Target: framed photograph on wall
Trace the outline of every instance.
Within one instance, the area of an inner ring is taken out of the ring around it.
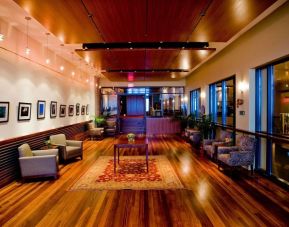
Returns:
[[[32,105],[31,103],[27,103],[19,102],[18,111],[18,121],[26,121],[31,119],[31,109]]]
[[[83,105],[82,104],[81,111],[81,115],[84,115],[85,114],[85,110],[87,108]]]
[[[47,101],[39,100],[38,99],[37,106],[37,119],[43,119],[45,118],[46,102]]]
[[[57,114],[57,102],[53,101],[51,101],[50,106],[50,118],[56,118]]]
[[[7,122],[9,121],[9,102],[0,102],[0,123]]]
[[[86,107],[86,115],[89,115],[89,104],[87,104]]]
[[[78,102],[76,105],[76,115],[80,115],[80,104]]]
[[[71,116],[75,115],[74,114],[74,105],[69,105],[68,111],[68,115]]]
[[[61,117],[65,117],[66,115],[66,105],[60,105],[60,115],[59,116]]]

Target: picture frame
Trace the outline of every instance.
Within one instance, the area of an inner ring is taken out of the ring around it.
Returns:
[[[66,115],[66,105],[60,105],[60,109],[59,116],[61,117],[65,117]]]
[[[87,106],[83,105],[81,107],[81,115],[85,115],[85,111],[86,107]]]
[[[37,119],[43,119],[45,118],[46,106],[46,101],[40,100],[38,100],[37,105]]]
[[[74,105],[69,105],[68,110],[68,114],[69,116],[73,116],[74,114]]]
[[[80,104],[78,102],[76,105],[76,114],[77,116],[80,115]]]
[[[55,101],[51,101],[50,106],[50,118],[56,118],[57,116],[57,102]]]
[[[8,102],[0,102],[0,123],[8,122],[9,120],[9,107],[10,103]]]
[[[30,103],[19,102],[18,111],[18,121],[29,121],[31,118],[31,110],[32,104]]]
[[[89,115],[89,104],[87,104],[86,107],[86,115]]]

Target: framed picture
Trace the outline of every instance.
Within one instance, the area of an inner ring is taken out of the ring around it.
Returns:
[[[8,122],[9,120],[9,102],[0,102],[0,123],[4,122]]]
[[[50,106],[50,118],[56,118],[57,114],[57,102],[53,101],[51,101]]]
[[[32,104],[31,103],[27,103],[19,102],[18,111],[18,121],[23,121],[30,120],[31,118],[31,108]]]
[[[68,111],[68,115],[71,116],[75,115],[74,114],[74,105],[69,105]]]
[[[43,119],[45,118],[46,102],[47,101],[38,100],[37,105],[37,119]]]
[[[80,104],[78,102],[76,105],[76,115],[80,115]]]
[[[81,111],[81,115],[84,115],[85,114],[85,110],[87,108],[83,105],[82,104]]]
[[[66,105],[60,105],[60,117],[65,117],[66,115]]]
[[[86,107],[86,115],[89,115],[89,104],[87,104]]]

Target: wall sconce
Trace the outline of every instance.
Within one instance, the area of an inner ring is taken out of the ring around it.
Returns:
[[[201,92],[200,96],[201,98],[205,98],[206,97],[206,93],[205,92]]]
[[[242,99],[237,99],[237,108],[240,108],[238,107],[244,104],[244,100]]]
[[[186,102],[188,101],[188,97],[186,96],[185,95],[183,99],[185,103]]]
[[[239,82],[239,85],[238,86],[241,93],[242,93],[249,89],[249,84],[247,82],[243,81]]]

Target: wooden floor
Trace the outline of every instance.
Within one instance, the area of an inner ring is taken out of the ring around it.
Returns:
[[[59,180],[43,181],[36,181],[27,183],[15,182],[0,190],[0,226],[43,226],[47,227],[56,226],[138,226],[243,226],[289,226],[289,193],[264,178],[256,176],[252,177],[244,175],[232,178],[217,169],[216,164],[191,149],[190,145],[177,137],[160,137],[150,138],[149,146],[150,154],[156,155],[163,154],[167,156],[186,189],[176,190],[151,190],[137,191],[131,190],[109,191],[66,191],[93,163],[101,155],[113,155],[113,138],[107,138],[102,141],[88,141],[84,143],[84,160],[71,162],[60,167],[60,176]],[[124,151],[126,156],[131,151]]]

